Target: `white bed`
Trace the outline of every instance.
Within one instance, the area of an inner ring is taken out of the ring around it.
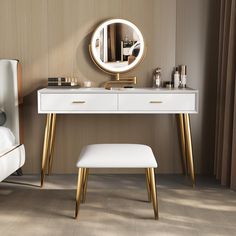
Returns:
[[[6,114],[7,119],[5,125],[0,127],[0,182],[23,166],[25,162],[25,151],[22,138],[22,105],[21,82],[21,68],[19,62],[16,60],[0,60],[0,109],[3,109]]]

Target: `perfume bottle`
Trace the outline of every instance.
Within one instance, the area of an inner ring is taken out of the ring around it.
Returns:
[[[153,73],[153,87],[156,88],[160,88],[162,84],[161,77],[161,67],[160,69],[159,67],[155,69]]]
[[[181,86],[182,88],[186,88],[187,76],[187,66],[185,65],[181,65],[180,68],[180,74]]]
[[[179,88],[180,84],[180,75],[178,69],[178,67],[175,68],[174,77],[174,88]]]

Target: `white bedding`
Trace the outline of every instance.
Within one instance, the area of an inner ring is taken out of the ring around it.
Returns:
[[[0,127],[0,156],[2,155],[16,146],[16,141],[15,137],[9,128],[4,127]]]
[[[5,125],[0,127],[0,182],[16,171],[18,169],[24,165],[25,161],[25,151],[24,146],[20,141],[20,135],[19,112],[19,100],[18,85],[20,76],[18,68],[20,68],[17,60],[10,60],[0,59],[0,108],[4,108],[7,118]]]

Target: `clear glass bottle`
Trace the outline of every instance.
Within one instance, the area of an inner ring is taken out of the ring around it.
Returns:
[[[162,86],[161,71],[161,67],[160,69],[159,67],[155,69],[153,73],[153,87],[156,88],[160,88]]]

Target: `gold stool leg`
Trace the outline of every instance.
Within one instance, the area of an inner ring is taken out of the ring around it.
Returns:
[[[186,150],[189,168],[192,182],[193,188],[195,185],[195,179],[194,166],[193,155],[192,148],[191,133],[191,129],[190,125],[189,114],[184,114],[184,120],[185,132],[186,146]]]
[[[145,169],[146,173],[146,181],[148,196],[148,201],[150,202],[151,201],[151,197],[150,184],[150,178],[149,169],[147,168]]]
[[[55,138],[56,122],[56,114],[52,114],[52,118],[51,133],[50,139],[49,152],[48,170],[48,175],[50,175],[52,171],[53,155],[55,142]]]
[[[149,168],[150,174],[150,184],[151,188],[152,200],[153,204],[154,214],[156,221],[159,217],[158,210],[158,204],[157,195],[156,186],[155,175],[154,168]]]
[[[84,203],[86,199],[87,186],[88,180],[89,169],[88,168],[84,168],[83,181],[83,190],[82,199],[82,203]]]
[[[79,168],[78,173],[78,181],[77,186],[76,201],[75,217],[76,219],[78,216],[79,209],[80,205],[80,201],[82,192],[83,185],[82,187],[83,183],[83,172],[84,172],[83,168]]]
[[[46,124],[45,129],[44,139],[43,152],[42,159],[41,176],[41,187],[43,187],[44,180],[46,168],[47,163],[48,159],[49,143],[50,138],[51,134],[51,128],[52,118],[52,114],[47,114]]]
[[[187,165],[186,154],[186,145],[185,134],[184,121],[183,114],[178,114],[179,124],[179,135],[180,143],[182,158],[182,164],[183,172],[186,176],[188,173]]]

